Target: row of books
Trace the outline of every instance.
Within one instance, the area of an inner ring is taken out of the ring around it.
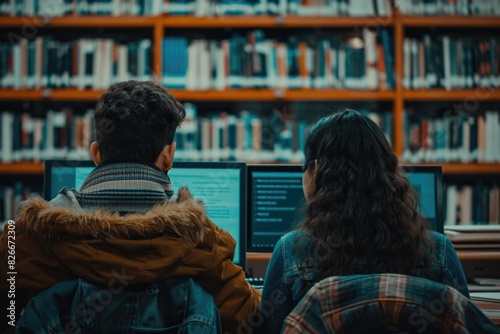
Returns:
[[[221,0],[217,1],[205,0],[170,0],[164,4],[164,12],[173,15],[217,16],[224,15],[286,15],[288,14],[300,16],[351,16],[355,17],[364,16],[387,16],[391,15],[391,8],[389,0]]]
[[[468,16],[481,15],[485,16],[500,15],[500,2],[497,0],[410,0],[395,0],[395,6],[405,15],[453,15]]]
[[[452,114],[436,118],[428,118],[405,114],[404,121],[404,127],[405,131],[403,160],[415,163],[424,162],[470,162],[491,163],[500,162],[500,111],[487,111],[483,114],[475,115]]]
[[[448,36],[431,37],[428,33],[420,39],[405,38],[403,48],[404,60],[403,87],[417,89],[439,87],[443,87],[448,90],[463,88],[484,87],[500,87],[500,40],[492,37],[481,36],[481,38],[456,38]]]
[[[232,160],[258,162],[281,162],[300,163],[304,160],[303,149],[306,130],[309,125],[308,121],[299,117],[284,114],[274,109],[269,113],[264,114],[243,110],[236,115],[225,112],[215,112],[197,117],[198,112],[195,105],[189,103],[185,105],[187,116],[181,127],[177,130],[175,140],[177,144],[176,159],[191,161],[202,160],[207,161]],[[390,111],[378,113],[361,110],[380,126],[391,143],[392,137],[392,119]]]
[[[274,110],[266,113],[243,110],[236,114],[222,111],[205,113],[199,117],[195,105],[186,102],[185,107],[187,116],[181,127],[177,130],[175,140],[177,144],[176,160],[205,160],[218,161],[222,160],[259,161],[265,162],[274,161],[299,162],[303,160],[303,153],[305,131],[309,124],[307,120]],[[59,111],[47,110],[45,118],[35,117],[25,112],[18,113],[0,112],[0,162],[39,161],[46,159],[90,159],[88,149],[94,137],[94,110],[88,110],[82,114],[74,112],[67,107]],[[391,112],[375,113],[363,111],[381,126],[390,141],[392,137],[392,121]]]
[[[112,83],[128,80],[147,80],[151,78],[151,39],[122,42],[111,39],[100,39],[82,38],[69,41],[59,41],[49,36],[41,36],[31,40],[20,38],[14,43],[6,42],[0,42],[0,88],[28,89],[74,87],[80,88],[105,89]]]
[[[18,181],[17,181],[10,185],[0,185],[0,234],[3,230],[3,226],[5,222],[11,219],[15,219],[16,214],[20,203],[24,200],[31,194],[41,194],[42,188]]]
[[[262,15],[266,14],[277,15],[292,14],[302,16],[335,16],[339,15],[352,16],[386,16],[391,14],[390,0],[221,0],[217,1],[205,0],[70,0],[0,0],[0,15],[23,16],[42,16],[51,17],[69,15],[135,15],[154,16],[164,13],[172,15],[187,15],[206,16],[229,15]]]
[[[94,133],[94,111],[90,110],[80,115],[73,113],[69,108],[58,111],[48,110],[44,118],[35,117],[28,113],[0,112],[0,157],[2,162],[33,161],[37,162],[46,159],[78,159],[85,160],[90,158],[89,149]]]
[[[0,15],[55,17],[69,15],[111,15],[115,16],[122,15],[131,15],[150,16],[162,14],[163,0],[0,0]]]
[[[246,36],[235,35],[231,38],[220,41],[199,39],[189,40],[184,37],[168,37],[163,40],[163,85],[168,88],[195,90],[255,87],[262,88],[326,88],[331,87],[353,89],[394,89],[392,39],[387,29],[381,29],[380,35],[369,29],[364,29],[361,37],[353,37],[343,41],[341,36],[319,36],[312,41],[308,35],[291,36],[285,41],[265,38],[261,30],[252,31]]]
[[[445,225],[493,224],[500,224],[500,188],[498,184],[486,184],[483,182],[479,181],[472,184],[459,185],[453,184],[449,184],[445,185],[444,198],[445,208]]]

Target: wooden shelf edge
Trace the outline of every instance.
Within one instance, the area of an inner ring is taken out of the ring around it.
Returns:
[[[478,16],[402,16],[402,24],[406,27],[419,27],[426,28],[430,27],[471,28],[477,27],[478,28],[489,28],[500,27],[500,17],[496,16],[486,16],[482,17]]]
[[[463,164],[459,163],[451,164],[453,163],[443,164],[443,174],[447,175],[460,174],[500,174],[500,163],[494,164]]]
[[[45,27],[58,27],[91,28],[110,27],[119,28],[142,27],[153,27],[156,19],[155,17],[143,16],[75,16],[53,17],[20,17],[0,16],[0,27],[34,27],[38,28]]]
[[[347,90],[323,89],[300,89],[296,90],[274,89],[230,89],[221,91],[217,90],[195,91],[167,89],[176,99],[183,101],[283,101],[344,101],[348,100],[361,101],[368,101],[377,100],[390,101],[394,99],[394,91]],[[0,100],[55,100],[78,101],[95,101],[105,90],[52,89],[32,90],[24,90],[0,89]]]
[[[43,163],[23,162],[17,163],[0,163],[0,175],[12,174],[23,175],[42,175],[44,170]]]
[[[241,16],[219,15],[221,16],[207,17],[179,16],[163,16],[162,23],[164,27],[175,28],[220,28],[224,27],[231,28],[268,28],[313,27],[347,27],[368,26],[372,27],[391,26],[395,23],[392,17],[356,17],[334,16],[316,16],[312,17],[292,16],[272,16],[268,15],[258,16]]]
[[[198,91],[176,90],[170,89],[169,92],[177,99],[184,101],[188,100],[191,101],[343,101],[350,100],[361,101],[384,100],[389,101],[394,98],[394,91],[389,91],[350,90],[318,89],[300,89],[296,90],[276,89],[236,89],[220,91],[216,90]]]
[[[89,90],[67,89],[52,89],[30,90],[1,89],[0,89],[0,100],[33,100],[35,101],[40,100],[73,101],[95,101],[99,96],[105,92],[105,90]]]
[[[411,101],[448,101],[463,100],[467,102],[471,101],[475,101],[479,102],[484,101],[495,101],[500,100],[500,89],[486,89],[476,88],[478,89],[462,90],[453,90],[449,91],[442,89],[416,90],[403,90],[403,99]]]
[[[500,174],[500,163],[430,163],[413,163],[402,161],[401,164],[408,166],[442,166],[443,174],[446,175],[475,174]]]

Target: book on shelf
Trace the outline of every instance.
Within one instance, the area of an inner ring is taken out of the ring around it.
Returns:
[[[289,14],[301,16],[386,16],[391,14],[390,0],[257,0],[220,0],[216,1],[202,0],[74,0],[47,1],[43,0],[0,0],[0,15],[21,16],[36,16],[55,17],[69,15],[130,15],[153,16],[162,14],[177,15],[213,16],[232,15],[285,15]]]
[[[113,83],[128,80],[147,80],[151,78],[151,39],[123,42],[107,38],[96,39],[86,38],[79,38],[72,41],[59,41],[51,36],[39,36],[32,40],[22,38],[16,39],[14,44],[7,42],[0,42],[0,88],[29,89],[74,87],[80,89],[90,88],[95,89],[104,89]]]
[[[477,87],[488,88],[500,88],[500,39],[486,36],[467,38],[469,37],[432,36],[426,33],[420,38],[414,38],[408,37],[404,38],[403,47],[404,66],[403,71],[403,87],[407,89],[426,89],[438,87],[442,87],[447,90],[460,89],[469,89]]]
[[[306,130],[309,125],[308,121],[297,118],[288,119],[275,110],[269,114],[264,115],[246,110],[241,111],[236,115],[225,112],[214,112],[199,116],[194,104],[186,103],[186,119],[176,133],[175,141],[177,144],[176,159],[183,160],[201,160],[208,161],[233,160],[259,162],[281,162],[298,163],[303,162],[303,150]],[[391,115],[389,111],[382,113],[374,113],[362,111],[381,127],[390,141],[392,137],[392,128]]]
[[[66,107],[59,111],[47,110],[45,117],[34,117],[29,112],[16,113],[4,111],[0,113],[0,131],[1,135],[0,154],[1,162],[33,161],[38,162],[47,159],[77,159],[84,160],[90,158],[89,149],[94,133],[94,110],[89,110],[82,114],[76,114]]]
[[[485,16],[500,15],[500,2],[497,0],[410,0],[395,0],[395,7],[397,7],[403,15],[427,15],[431,16],[435,15],[464,16]]]
[[[500,112],[491,110],[484,113],[477,113],[473,115],[462,114],[458,113],[441,117],[427,117],[414,112],[410,113],[406,112],[403,114],[404,134],[404,145],[403,160],[414,163],[429,162],[496,163],[500,162],[500,116]]]
[[[445,185],[444,195],[445,211],[445,227],[452,229],[456,226],[469,225],[496,225],[500,224],[500,189],[497,183],[486,184],[482,181],[478,181],[473,184],[462,184],[464,185],[449,184]],[[467,232],[466,228],[464,230],[458,232]],[[491,231],[485,231],[486,234]]]
[[[298,117],[283,114],[276,110],[266,113],[243,110],[235,114],[223,111],[198,113],[195,104],[185,103],[186,118],[181,127],[176,131],[175,140],[177,144],[176,160],[200,160],[211,161],[230,160],[272,162],[302,162],[305,133],[310,122]],[[0,162],[39,161],[46,159],[64,159],[83,160],[91,158],[88,151],[94,136],[94,110],[79,112],[64,107],[60,110],[50,110],[44,113],[44,117],[38,117],[24,111],[16,112],[0,111]],[[390,111],[378,113],[362,111],[382,128],[388,139],[392,140],[392,124]]]
[[[384,27],[379,35],[366,27],[360,36],[347,38],[340,35],[320,36],[313,41],[305,34],[289,36],[286,40],[266,39],[262,30],[251,31],[245,37],[235,33],[230,39],[217,40],[189,39],[185,37],[166,37],[162,43],[163,83],[166,88],[195,90],[239,88],[285,88],[297,89],[301,88],[322,89],[328,88],[363,89],[390,89],[394,88],[393,70],[392,39]]]
[[[163,0],[56,0],[0,0],[0,15],[55,17],[73,15],[108,15],[117,16],[121,15],[144,16],[153,16],[161,14],[163,4]]]
[[[350,16],[355,17],[386,16],[391,15],[392,9],[389,0],[282,0],[220,0],[216,1],[202,0],[171,0],[163,4],[163,12],[172,15],[183,15],[208,16],[241,15],[292,15],[308,17],[309,16]]]
[[[17,212],[20,203],[28,197],[28,195],[36,193],[41,194],[42,190],[40,186],[33,186],[33,185],[24,183],[20,181],[17,181],[12,184],[8,185],[0,185],[0,234],[3,229],[3,224],[7,221],[11,219],[15,219]]]

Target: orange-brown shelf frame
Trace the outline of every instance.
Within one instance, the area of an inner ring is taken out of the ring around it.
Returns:
[[[192,16],[119,17],[99,16],[69,16],[50,19],[0,16],[0,27],[23,27],[31,24],[37,27],[45,25],[51,27],[114,27],[118,28],[139,27],[151,27],[153,43],[153,72],[156,78],[161,77],[162,71],[161,64],[162,40],[170,28],[231,28],[246,27],[250,28],[337,27],[370,27],[393,26],[395,50],[395,66],[394,70],[396,78],[401,78],[403,73],[403,41],[406,28],[447,27],[463,28],[461,27],[493,28],[500,27],[500,17],[455,17],[403,16],[396,10],[391,17],[308,17],[286,16],[281,17],[271,16],[220,16],[199,18]],[[394,151],[401,157],[403,150],[403,132],[402,115],[407,101],[437,101],[500,100],[500,91],[478,90],[467,90],[447,91],[443,89],[415,90],[403,90],[401,80],[397,80],[394,91],[336,90],[332,89],[320,90],[309,89],[297,90],[269,89],[232,89],[221,91],[214,90],[204,91],[169,90],[180,101],[204,102],[219,101],[233,102],[240,101],[386,101],[393,103],[394,129]],[[0,100],[95,101],[104,91],[65,89],[16,90],[0,90]],[[475,165],[445,164],[445,173],[500,173],[497,165]]]
[[[383,91],[371,90],[300,89],[295,90],[279,89],[239,89],[196,91],[182,90],[175,90],[173,89],[168,91],[177,99],[184,101],[273,101],[277,100],[284,101],[344,101],[348,100],[361,101],[393,101],[395,92],[387,90]],[[95,101],[104,91],[70,89],[15,90],[10,89],[0,90],[0,100],[36,100],[73,101]]]
[[[440,164],[443,168],[443,174],[447,175],[466,174],[500,174],[500,164],[478,164],[448,163]],[[19,162],[17,163],[0,163],[0,174],[43,174],[43,163],[27,162]],[[414,164],[417,165],[437,165],[435,164]]]
[[[157,19],[156,17],[134,16],[74,16],[52,17],[20,17],[0,16],[0,28],[9,27],[13,28],[18,27],[30,27],[41,28],[45,27],[56,28],[99,28],[103,27],[110,28],[153,27]]]
[[[500,28],[500,17],[494,17],[456,16],[402,16],[401,22],[405,27],[418,28],[427,28],[431,27],[444,28]]]
[[[0,163],[0,175],[14,174],[19,175],[43,175],[43,163],[27,162],[19,162],[17,163]]]

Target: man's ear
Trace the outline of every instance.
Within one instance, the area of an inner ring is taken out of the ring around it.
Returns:
[[[99,149],[97,142],[95,142],[95,141],[91,143],[90,150],[91,155],[94,162],[96,166],[101,162],[101,157]]]
[[[171,169],[173,165],[173,161],[175,153],[176,146],[176,142],[172,142],[170,145],[166,145],[162,151],[157,159],[156,163],[155,163],[157,167],[161,168],[162,170],[167,171]]]

